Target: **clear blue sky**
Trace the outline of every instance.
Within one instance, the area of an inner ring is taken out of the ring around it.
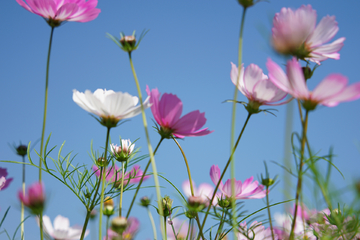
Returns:
[[[129,36],[135,29],[139,35],[145,29],[150,30],[134,54],[133,58],[143,93],[147,84],[151,88],[157,87],[160,92],[175,93],[184,103],[184,113],[198,109],[206,114],[207,122],[205,126],[214,132],[208,136],[187,138],[180,142],[188,158],[194,181],[198,184],[204,182],[211,183],[209,172],[211,165],[217,164],[222,170],[229,156],[231,103],[221,103],[233,97],[234,87],[230,79],[230,62],[237,63],[239,27],[242,9],[235,0],[207,1],[169,1],[165,0],[149,1],[131,1],[112,0],[99,2],[100,14],[98,18],[88,23],[67,23],[55,30],[51,57],[48,112],[46,136],[52,133],[50,146],[59,146],[65,141],[64,153],[72,151],[77,154],[75,162],[92,165],[88,155],[91,139],[95,149],[101,150],[105,141],[106,129],[72,101],[72,89],[82,91],[103,88],[137,94],[127,55],[105,36],[107,32],[116,36],[122,31]],[[0,1],[0,94],[2,118],[0,126],[0,160],[21,160],[7,144],[34,142],[40,138],[42,122],[46,59],[50,32],[50,28],[42,18],[25,10],[13,0]],[[346,187],[359,177],[360,155],[359,101],[339,104],[336,108],[320,107],[309,116],[309,139],[313,149],[324,156],[332,145],[336,156],[335,163],[345,176],[345,180],[333,170],[333,183],[338,187]],[[283,162],[286,106],[280,106],[275,117],[269,114],[258,114],[251,119],[236,154],[236,178],[241,180],[264,173],[263,161],[267,160],[271,175],[279,174],[281,183],[272,191],[270,198],[274,202],[284,200],[283,170],[269,161]],[[316,71],[309,85],[311,90],[329,73],[340,73],[348,77],[351,84],[360,81],[358,72],[360,8],[360,2],[355,0],[345,2],[331,1],[311,1],[318,14],[318,22],[325,15],[335,15],[340,29],[334,40],[340,37],[346,37],[340,60],[327,60]],[[243,62],[247,65],[254,62],[267,73],[265,64],[269,56],[279,64],[285,63],[284,59],[275,55],[269,44],[273,15],[283,7],[297,8],[310,2],[278,0],[261,2],[248,10],[245,24]],[[56,180],[45,174],[44,178],[48,201],[45,214],[53,220],[59,214],[70,218],[71,224],[83,224],[85,209],[73,194]],[[21,187],[21,165],[0,163],[14,180],[8,189],[0,192],[0,217],[10,205],[10,213],[3,226],[12,235],[20,220],[20,204],[17,198],[17,192]],[[187,179],[186,169],[180,152],[172,141],[167,140],[161,146],[156,157],[158,170],[178,187]],[[148,154],[141,117],[139,116],[111,131],[111,137],[117,144],[119,136],[133,140],[140,138],[135,145],[142,147],[142,154]],[[144,209],[137,206],[133,214],[140,219],[142,226],[137,239],[152,238],[151,227]],[[26,239],[38,239],[38,228],[33,218],[26,221],[25,233]],[[248,113],[240,105],[237,109],[237,136]],[[179,206],[178,197],[172,187],[162,180],[162,194],[171,195]],[[26,181],[28,185],[37,180],[38,170],[27,166]],[[245,201],[245,208],[252,211],[265,206],[262,200]],[[140,191],[139,197],[146,195],[156,200],[154,188]],[[149,127],[153,147],[159,140],[158,134]],[[298,112],[294,111],[294,131],[300,131]],[[310,194],[305,200],[310,207],[316,207]],[[132,193],[126,192],[124,208],[128,206]],[[148,122],[152,123],[152,115],[150,109],[147,113]],[[153,178],[146,182],[147,186],[153,185]],[[281,206],[272,211],[284,211]],[[245,96],[239,96],[239,100],[246,101]],[[39,143],[34,148],[39,150]]]

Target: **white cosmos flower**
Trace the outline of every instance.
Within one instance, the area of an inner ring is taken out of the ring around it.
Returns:
[[[110,90],[102,89],[98,89],[93,93],[89,90],[87,90],[83,93],[73,89],[73,100],[82,108],[87,111],[100,117],[100,121],[104,126],[111,127],[115,127],[120,120],[130,118],[135,116],[141,113],[141,106],[136,106],[139,101],[138,97],[130,95],[129,93],[117,92]],[[145,109],[150,107],[149,96],[143,103]]]
[[[53,238],[57,240],[75,240],[80,239],[82,231],[82,227],[80,226],[76,226],[70,227],[70,223],[68,218],[58,215],[54,220],[54,227],[52,224],[49,217],[45,215],[43,217],[43,221],[44,231]],[[88,235],[89,231],[87,230],[84,236]]]

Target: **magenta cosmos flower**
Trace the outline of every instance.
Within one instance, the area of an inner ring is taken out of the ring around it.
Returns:
[[[340,38],[329,44],[325,44],[333,38],[339,30],[337,22],[335,20],[335,16],[327,16],[322,19],[316,27],[317,12],[312,9],[311,5],[303,6],[294,11],[289,8],[282,8],[280,13],[276,13],[273,21],[272,36],[272,42],[275,49],[281,53],[295,55],[300,59],[304,59],[319,63],[329,58],[335,59],[339,59],[341,55],[337,52],[343,47],[344,37]]]
[[[7,178],[8,172],[7,174],[7,169],[5,168],[1,168],[0,166],[0,190],[3,190],[7,188],[13,179],[14,178]]]
[[[125,240],[130,240],[134,239],[135,236],[139,229],[140,225],[140,223],[138,219],[134,217],[129,217],[127,220],[127,226],[123,233],[122,234],[122,239]],[[118,239],[119,235],[119,234],[114,231],[110,228],[107,231],[107,233],[108,239],[106,239],[106,237],[103,238],[103,240],[112,240]]]
[[[76,226],[70,227],[70,223],[69,219],[60,215],[57,216],[54,220],[54,224],[53,226],[49,217],[45,215],[44,217],[43,215],[43,224],[45,232],[53,238],[57,240],[62,240],[79,239],[81,238],[82,228],[81,226]],[[86,236],[89,234],[89,230],[86,230],[85,235]]]
[[[164,93],[160,99],[160,94],[157,88],[150,91],[148,85],[146,90],[149,96],[150,96],[151,110],[156,121],[160,126],[159,132],[162,137],[169,138],[173,135],[179,138],[183,138],[186,136],[203,136],[214,132],[207,129],[199,129],[204,126],[206,122],[205,113],[201,113],[197,110],[191,112],[180,118],[182,111],[183,106],[182,102],[176,95]]]
[[[287,76],[279,66],[270,59],[268,61],[266,65],[269,71],[270,80],[277,86],[284,91],[290,94],[294,97],[303,101],[303,105],[305,109],[312,110],[319,104],[331,107],[338,105],[340,102],[356,100],[356,99],[360,98],[360,82],[349,86],[347,86],[348,80],[346,77],[340,74],[332,74],[328,76],[311,92],[308,90],[302,69],[297,60],[294,58],[287,62]]]
[[[130,172],[125,173],[124,184],[126,185],[129,181],[129,184],[132,184],[140,182],[143,172],[138,165],[135,165]],[[115,168],[111,167],[110,168],[106,170],[106,181],[111,182],[119,182],[121,179],[122,174],[118,167],[115,164]],[[100,170],[95,164],[93,167],[93,171],[94,171],[96,176],[99,177],[100,175]],[[147,175],[148,176],[144,176],[144,181],[151,177]]]
[[[18,191],[18,196],[20,200],[24,205],[30,209],[33,214],[37,215],[41,213],[43,211],[45,203],[45,198],[44,187],[42,183],[38,182],[36,182],[29,187],[26,194],[23,194],[22,190]]]
[[[267,76],[263,72],[261,68],[254,64],[251,64],[244,70],[243,64],[241,67],[240,74],[238,77],[238,68],[235,64],[231,63],[232,67],[230,76],[233,83],[240,91],[243,95],[247,97],[249,101],[249,105],[256,109],[261,105],[280,105],[288,102],[274,103],[286,98],[287,93],[281,90],[269,80]]]
[[[266,190],[264,190],[264,186],[260,185],[259,185],[258,181],[251,182],[253,181],[253,177],[250,177],[243,182],[235,180],[235,192],[234,194],[236,199],[253,199],[264,198],[266,195]],[[231,187],[231,179],[229,179],[223,184],[221,180],[219,187],[220,192],[221,190],[220,198],[226,197],[231,198],[232,194]],[[211,179],[215,185],[217,185],[220,179],[220,170],[218,166],[217,165],[213,165],[210,170],[210,175]]]
[[[101,10],[96,8],[98,0],[87,0],[89,1],[81,0],[26,0],[26,4],[23,0],[16,0],[19,4],[27,10],[40,16],[46,19],[48,23],[52,26],[59,26],[61,22],[65,21],[69,21],[86,22],[93,20],[98,16]]]

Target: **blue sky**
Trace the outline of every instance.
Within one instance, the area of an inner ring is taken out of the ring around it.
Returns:
[[[64,153],[73,151],[77,163],[93,164],[88,156],[91,140],[95,149],[101,150],[105,142],[106,129],[72,101],[72,89],[82,91],[103,88],[137,94],[127,55],[106,37],[106,32],[118,36],[121,31],[129,36],[135,29],[138,35],[144,30],[150,30],[132,56],[143,93],[147,85],[160,91],[175,94],[183,101],[183,114],[198,109],[207,117],[206,127],[215,131],[207,136],[186,138],[180,142],[188,158],[194,181],[198,184],[204,182],[211,183],[209,172],[211,166],[216,163],[223,170],[229,155],[231,104],[222,102],[233,97],[234,87],[230,79],[230,62],[237,63],[239,29],[242,9],[235,0],[209,1],[165,1],[123,1],[99,1],[100,14],[98,18],[88,23],[66,23],[55,29],[51,56],[48,113],[46,136],[52,133],[50,145],[59,147],[65,141]],[[25,10],[14,1],[0,1],[0,85],[0,94],[2,118],[0,126],[0,160],[21,160],[7,144],[34,142],[40,138],[42,122],[46,59],[50,32],[50,28],[42,18]],[[341,104],[335,108],[318,107],[316,111],[310,114],[308,135],[312,148],[321,155],[327,154],[330,147],[334,147],[335,163],[345,177],[333,170],[333,182],[335,187],[344,188],[359,178],[359,159],[360,155],[359,100]],[[236,179],[243,180],[264,173],[263,161],[267,161],[271,174],[280,176],[280,182],[270,195],[272,202],[284,200],[284,170],[269,161],[283,162],[287,106],[280,106],[275,116],[261,113],[252,117],[236,153]],[[353,0],[340,3],[333,1],[311,3],[318,15],[318,22],[325,15],[335,15],[340,29],[334,39],[346,37],[340,60],[326,60],[316,71],[309,83],[309,88],[313,89],[329,73],[340,73],[348,77],[351,84],[360,81],[358,70],[360,16],[358,12],[360,1]],[[243,59],[245,66],[251,63],[258,64],[267,75],[265,64],[269,56],[281,65],[286,61],[274,53],[269,44],[273,15],[283,7],[297,8],[310,2],[278,0],[259,3],[248,10],[245,22]],[[43,174],[48,201],[46,213],[52,220],[59,214],[70,218],[71,224],[83,224],[85,209],[70,191],[48,175]],[[0,217],[10,205],[10,213],[3,226],[11,236],[20,220],[20,204],[17,198],[17,192],[21,187],[21,165],[0,163],[0,167],[5,167],[14,180],[8,189],[0,192]],[[161,146],[156,157],[158,170],[179,188],[187,176],[185,165],[179,150],[171,140],[166,140]],[[119,136],[133,140],[140,138],[136,143],[142,154],[148,154],[141,117],[139,116],[112,130],[111,137],[117,144]],[[137,206],[132,213],[141,220],[141,229],[137,238],[142,239],[152,237],[150,224],[143,209]],[[25,233],[27,238],[36,239],[39,231],[33,218],[26,221]],[[248,113],[240,104],[237,109],[237,136]],[[161,181],[161,192],[171,196],[180,205],[175,191],[166,181]],[[37,169],[27,166],[26,181],[28,185],[37,180]],[[263,200],[245,201],[245,208],[252,211],[264,206]],[[299,117],[295,107],[293,111],[293,131],[300,131]],[[141,191],[139,197],[146,195],[152,198],[155,206],[155,190],[150,188]],[[160,137],[150,126],[150,136],[154,148]],[[309,194],[305,200],[310,207],[315,207],[313,196]],[[132,196],[131,192],[126,192],[124,203],[126,209]],[[148,122],[152,123],[152,111],[146,110]],[[147,187],[153,185],[153,178],[146,182]],[[272,211],[284,211],[281,206]],[[245,97],[239,95],[239,100],[246,101]],[[34,149],[39,150],[39,142]]]

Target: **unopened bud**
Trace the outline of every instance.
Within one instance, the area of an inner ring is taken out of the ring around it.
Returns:
[[[109,216],[113,215],[114,213],[114,206],[113,199],[109,197],[106,197],[104,203],[104,215]]]
[[[262,179],[262,185],[267,186],[265,187],[269,187],[275,183],[275,180],[270,178],[265,178],[267,179]]]
[[[307,80],[311,78],[313,73],[310,67],[302,67],[302,69],[304,76],[305,80]]]
[[[27,146],[25,145],[21,145],[17,147],[16,150],[17,154],[21,156],[25,156],[27,153]]]
[[[168,216],[171,214],[171,209],[173,201],[169,196],[165,196],[162,200],[163,216],[167,217]]]
[[[120,234],[122,234],[126,228],[128,223],[127,219],[124,217],[116,217],[112,219],[111,224],[111,229],[117,233]]]
[[[99,157],[97,160],[96,164],[98,165],[96,166],[103,167],[107,166],[107,162],[105,158],[103,157]]]
[[[239,4],[243,6],[245,8],[253,6],[254,4],[253,0],[238,0]]]
[[[150,204],[150,199],[146,196],[145,196],[141,198],[140,202],[141,206],[148,207]]]
[[[223,208],[230,208],[231,206],[231,198],[227,197],[219,199],[218,200],[218,205]]]

